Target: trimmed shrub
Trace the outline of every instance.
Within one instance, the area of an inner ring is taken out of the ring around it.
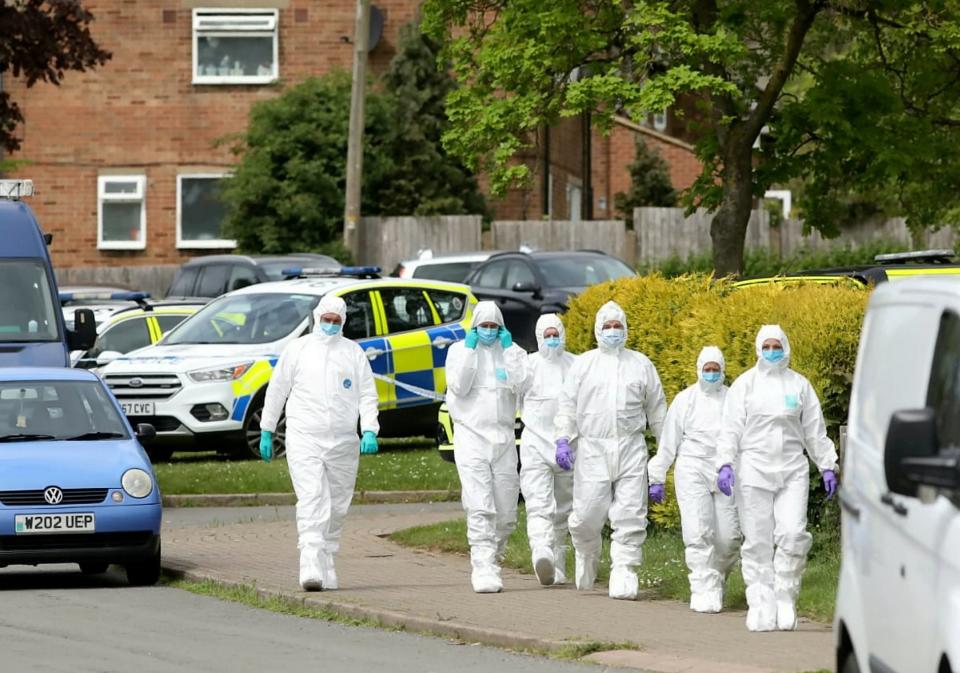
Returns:
[[[755,335],[762,324],[780,323],[788,336],[792,350],[791,367],[808,378],[819,395],[832,439],[837,440],[839,427],[846,420],[861,325],[869,291],[852,287],[817,285],[762,285],[737,289],[728,280],[714,281],[710,276],[699,274],[670,279],[656,274],[597,285],[572,300],[564,319],[570,351],[583,352],[596,347],[593,331],[596,311],[607,301],[617,301],[627,314],[628,347],[645,353],[657,367],[669,402],[683,389],[697,381],[696,358],[704,345],[717,345],[725,352],[727,384],[756,363]],[[678,527],[679,517],[671,481],[667,487],[669,502],[651,509],[651,521],[665,527]],[[820,479],[811,477],[811,523],[818,523],[822,498]]]

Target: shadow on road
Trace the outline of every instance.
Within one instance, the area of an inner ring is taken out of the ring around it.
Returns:
[[[13,591],[47,589],[101,589],[127,586],[126,577],[119,566],[111,566],[107,573],[95,575],[86,575],[81,573],[77,565],[59,564],[52,567],[14,566],[0,569],[0,591]]]

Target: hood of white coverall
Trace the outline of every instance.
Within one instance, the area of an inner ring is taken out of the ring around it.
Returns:
[[[560,357],[564,351],[566,343],[565,338],[565,329],[561,319],[557,314],[550,313],[541,315],[537,321],[535,328],[535,334],[537,341],[539,353],[544,357],[548,359],[554,359]],[[545,339],[544,334],[548,328],[554,328],[558,331],[560,342],[560,346],[556,348],[551,348],[545,345]]]
[[[725,378],[725,360],[721,350],[715,346],[706,346],[701,351],[697,360],[697,380],[702,390],[709,391],[720,389],[724,384]],[[719,381],[712,383],[707,382],[702,378],[703,368],[706,364],[711,362],[717,363],[720,367],[721,376]]]
[[[758,365],[769,370],[776,369],[784,370],[788,368],[791,356],[791,349],[788,338],[785,333],[779,325],[763,325],[758,332],[755,343],[756,353],[758,360]],[[783,359],[776,363],[770,363],[763,358],[762,351],[763,342],[770,339],[777,339],[781,344],[783,349],[784,355]]]
[[[341,337],[346,323],[346,306],[345,302],[342,298],[332,295],[325,295],[321,300],[313,312],[314,326],[313,325],[314,334],[325,340],[332,340]],[[327,335],[321,330],[320,325],[322,316],[329,313],[338,314],[341,319],[341,330],[336,334],[332,336]]]
[[[481,324],[487,322],[493,322],[500,326],[504,326],[504,322],[502,314],[495,302],[491,301],[481,301],[475,306],[471,322],[471,328],[476,328]]]
[[[594,333],[599,349],[609,352],[625,348],[626,340],[629,333],[626,315],[622,308],[616,302],[610,301],[603,305],[599,310],[596,316]],[[624,331],[624,343],[614,349],[612,349],[604,344],[601,338],[602,329],[605,322],[616,320],[622,323]]]

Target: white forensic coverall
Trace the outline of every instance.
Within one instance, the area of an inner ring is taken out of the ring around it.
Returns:
[[[805,377],[789,368],[791,350],[788,339],[779,325],[764,325],[756,337],[757,365],[740,376],[731,386],[725,401],[723,423],[718,445],[717,470],[725,464],[733,467],[737,500],[744,539],[741,551],[742,567],[748,605],[747,627],[752,631],[796,628],[795,604],[812,539],[806,529],[809,480],[809,466],[803,452],[807,452],[820,470],[837,470],[837,453],[827,434],[820,402],[811,384]],[[784,358],[775,364],[762,357],[762,344],[769,339],[778,339],[783,346]]]
[[[716,458],[717,440],[722,421],[723,406],[728,390],[724,382],[725,361],[720,348],[709,346],[702,349],[697,361],[697,383],[680,392],[670,405],[659,441],[656,454],[649,462],[650,484],[664,484],[670,467],[676,458],[674,479],[691,590],[690,609],[700,612],[719,612],[722,608],[725,579],[739,552],[741,537],[737,511],[733,499],[719,492],[716,481]],[[703,366],[712,361],[721,367],[720,381],[708,382],[702,378]]]
[[[468,349],[463,341],[451,345],[446,362],[447,404],[454,427],[454,454],[462,490],[461,497],[467,520],[467,536],[471,548],[472,586],[479,594],[502,591],[499,562],[509,537],[516,525],[519,484],[515,430],[517,403],[526,375],[526,352],[515,344],[504,350],[498,337],[490,346],[479,342],[474,349]],[[493,322],[502,327],[504,323],[501,312],[494,302],[482,301],[474,308],[471,329],[485,322]]]
[[[554,440],[556,435],[554,422],[564,381],[577,357],[565,351],[565,330],[560,317],[555,314],[545,314],[538,319],[535,330],[539,351],[527,357],[527,374],[521,404],[521,416],[524,426],[521,438],[520,457],[520,485],[526,506],[527,532],[536,574],[542,584],[565,584],[566,539],[568,532],[568,518],[572,508],[573,496],[573,474],[557,466]],[[544,331],[553,327],[559,332],[560,346],[551,349],[544,341]]]
[[[290,343],[281,355],[268,385],[260,429],[275,432],[280,417],[286,406],[286,452],[288,467],[297,498],[296,513],[299,538],[301,583],[320,580],[324,589],[336,589],[338,584],[332,559],[338,550],[343,525],[354,491],[359,459],[358,418],[361,430],[378,433],[378,395],[370,365],[360,346],[339,333],[329,336],[319,331],[320,316],[329,313],[339,314],[343,325],[346,321],[346,306],[341,298],[328,295],[323,297],[314,312],[315,331]]]
[[[598,312],[595,323],[595,334],[599,347],[579,356],[571,369],[561,395],[556,423],[558,439],[579,436],[575,465],[574,502],[569,524],[576,555],[576,586],[583,590],[593,588],[601,549],[601,536],[604,524],[609,519],[612,528],[610,585],[608,594],[613,598],[634,599],[638,591],[638,582],[634,568],[642,562],[642,545],[646,537],[648,502],[647,464],[648,454],[644,433],[649,424],[656,436],[660,436],[667,409],[663,388],[655,367],[645,355],[625,348],[623,344],[613,347],[604,344],[601,338],[602,327],[606,321],[619,320],[627,328],[626,315],[616,303],[608,302]]]

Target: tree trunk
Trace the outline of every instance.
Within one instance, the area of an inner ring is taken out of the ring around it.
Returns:
[[[713,247],[714,270],[717,277],[732,275],[738,276],[742,274],[743,268],[745,236],[752,208],[752,146],[740,141],[731,136],[728,140],[730,149],[725,153],[723,169],[721,175],[723,194],[721,204],[714,214],[710,230]]]

